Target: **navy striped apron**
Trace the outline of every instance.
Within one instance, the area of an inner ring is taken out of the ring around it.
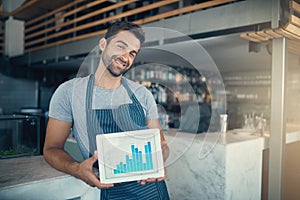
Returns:
[[[122,79],[122,83],[128,94],[132,102],[129,104],[125,104],[113,109],[97,109],[99,110],[92,109],[92,101],[94,81],[94,75],[90,75],[88,83],[86,97],[86,117],[87,129],[89,140],[89,152],[91,157],[96,148],[96,135],[101,134],[136,130],[145,129],[147,128],[145,115],[142,107],[138,100],[129,87],[127,83],[126,79]],[[165,182],[163,181],[152,183],[147,183],[143,186],[135,181],[127,182],[114,184],[114,187],[106,189],[101,189],[101,200],[164,200],[168,200],[169,198],[167,188]]]

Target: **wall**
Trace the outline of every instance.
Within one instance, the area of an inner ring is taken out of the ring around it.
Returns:
[[[285,151],[284,175],[283,179],[284,183],[283,188],[284,186],[284,199],[289,200],[299,200],[300,198],[300,192],[299,188],[300,182],[300,161],[299,157],[300,147],[300,142],[295,142],[293,143],[287,144],[285,147],[286,153]],[[267,200],[268,198],[268,176],[269,170],[268,172],[269,166],[269,149],[267,149],[263,151],[263,166],[262,187],[262,200]]]
[[[288,62],[286,83],[287,87],[286,94],[286,108],[287,126],[290,128],[300,123],[300,111],[299,113],[300,107],[300,100],[299,102],[300,96],[300,64],[299,55],[294,55],[296,54],[289,53],[288,56]]]
[[[3,111],[3,114],[7,114],[20,111],[21,106],[22,107],[37,107],[36,83],[35,81],[26,79],[17,79],[6,76],[0,73],[0,109],[1,107]]]

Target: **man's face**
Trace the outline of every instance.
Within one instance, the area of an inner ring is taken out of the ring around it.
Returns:
[[[100,47],[102,51],[102,60],[105,66],[110,73],[115,77],[121,76],[122,75],[126,73],[130,68],[140,48],[140,42],[131,32],[127,31],[121,31],[107,43],[105,41],[105,44],[101,46],[101,40],[100,43]]]

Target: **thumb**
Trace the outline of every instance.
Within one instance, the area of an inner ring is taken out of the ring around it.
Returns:
[[[94,151],[94,153],[92,157],[90,157],[91,162],[93,162],[93,163],[97,161],[98,159],[98,155],[97,151]]]
[[[167,145],[167,144],[166,140],[162,140],[164,141],[161,141],[161,148],[164,149]]]

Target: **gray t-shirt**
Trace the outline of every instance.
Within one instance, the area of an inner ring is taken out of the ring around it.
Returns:
[[[76,139],[81,149],[84,151],[89,149],[89,145],[86,124],[86,110],[85,106],[87,85],[89,76],[82,78],[75,78],[65,82],[59,86],[51,98],[49,110],[49,117],[68,122],[73,122],[72,132]],[[113,90],[108,90],[100,87],[94,86],[93,90],[92,105],[92,109],[111,109],[123,104],[127,104],[132,102],[126,90],[122,84],[121,86]],[[145,87],[123,77],[128,82],[129,87],[135,95],[139,102],[143,108],[145,116],[147,120],[154,119],[158,119],[158,115],[156,103],[154,98],[150,91]]]
[[[49,113],[49,117],[64,121],[71,122],[74,120],[73,115],[72,105],[77,104],[80,102],[85,102],[86,86],[85,88],[77,87],[80,83],[88,81],[88,76],[84,78],[75,78],[65,82],[59,86],[53,95],[50,102]],[[113,90],[108,90],[100,87],[94,86],[93,91],[92,109],[112,109],[124,104],[132,103],[132,102],[126,90],[123,85],[122,85],[117,88]],[[152,119],[158,118],[157,108],[156,103],[153,96],[149,90],[145,87],[130,80],[126,78],[122,78],[127,80],[129,87],[135,95],[143,108],[145,115],[147,120]]]

